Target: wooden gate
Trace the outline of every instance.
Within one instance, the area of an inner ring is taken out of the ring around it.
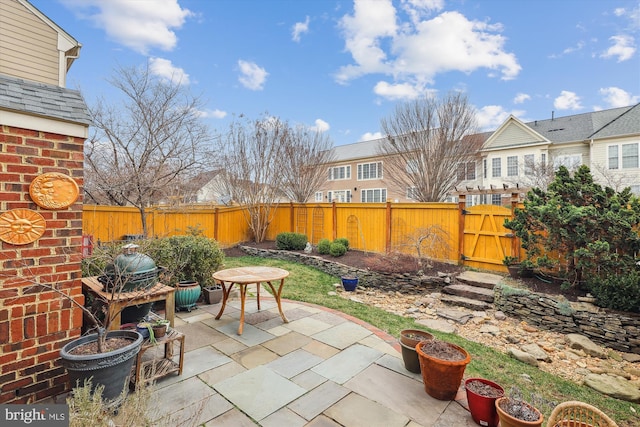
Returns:
[[[506,268],[503,264],[503,260],[506,255],[517,256],[513,252],[514,244],[512,231],[504,227],[504,219],[513,217],[510,209],[501,206],[489,205],[478,205],[464,209],[462,217],[464,224],[461,252],[461,257],[465,266],[502,271]]]

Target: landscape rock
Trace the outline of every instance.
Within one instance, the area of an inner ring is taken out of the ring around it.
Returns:
[[[640,403],[640,389],[629,381],[622,378],[612,376],[604,374],[590,374],[585,377],[584,384],[602,393],[618,399],[638,403]]]
[[[507,318],[507,316],[501,311],[496,311],[494,314],[494,318],[497,320],[506,320]]]
[[[566,338],[567,342],[571,348],[583,350],[587,354],[599,358],[606,359],[607,356],[605,351],[600,346],[596,344],[587,337],[583,335],[577,334],[567,334],[565,338]]]
[[[631,363],[635,363],[640,362],[640,354],[628,353],[622,353],[621,357],[624,360]]]
[[[527,344],[521,347],[521,350],[525,351],[525,352],[530,354],[538,360],[543,361],[549,363],[552,361],[551,357],[538,345],[534,343],[530,343],[532,344]]]
[[[460,310],[452,309],[442,309],[437,311],[437,315],[444,318],[449,319],[461,324],[465,324],[474,316],[468,312]]]
[[[479,331],[482,333],[486,333],[494,335],[498,335],[500,332],[500,328],[494,325],[483,325],[480,329]]]
[[[450,333],[456,333],[456,326],[444,320],[440,319],[421,319],[416,321],[416,323],[441,332]]]
[[[514,348],[509,348],[507,354],[520,361],[536,367],[538,366],[538,361],[535,357],[528,353]]]

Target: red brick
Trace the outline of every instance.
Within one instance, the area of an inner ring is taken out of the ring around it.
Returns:
[[[16,154],[24,155],[29,156],[39,156],[39,150],[36,148],[32,147],[18,146],[15,150]]]
[[[55,150],[47,149],[43,149],[42,152],[42,156],[44,157],[48,157],[58,159],[65,159],[69,158],[69,153],[64,151]]]
[[[26,161],[28,163],[40,166],[53,166],[55,165],[55,161],[53,159],[38,157],[28,157]]]
[[[6,167],[6,172],[12,173],[25,174],[33,174],[38,173],[38,167],[35,166],[19,165],[8,164]]]
[[[66,135],[44,132],[43,137],[50,140],[61,141],[65,141],[69,140],[70,136]]]
[[[34,338],[35,336],[35,321],[33,317],[25,317],[23,321],[23,326],[24,334],[25,338]]]
[[[14,127],[9,127],[9,133],[30,137],[38,137],[39,135],[39,131],[20,128]]]
[[[35,361],[34,358],[26,358],[3,366],[3,372],[5,372],[18,371],[34,364]]]
[[[13,163],[17,164],[22,163],[22,158],[21,156],[5,154],[0,153],[0,164],[8,164]]]

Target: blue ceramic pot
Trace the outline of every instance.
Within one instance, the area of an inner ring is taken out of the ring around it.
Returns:
[[[343,287],[345,291],[349,291],[351,292],[356,290],[358,282],[358,278],[356,277],[343,277],[341,278]]]

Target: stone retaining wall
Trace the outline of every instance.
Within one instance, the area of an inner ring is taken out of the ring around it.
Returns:
[[[349,266],[312,255],[289,251],[266,249],[261,249],[245,246],[239,246],[243,251],[252,256],[280,259],[298,263],[313,267],[328,274],[339,277],[346,276],[357,276],[359,280],[359,285],[390,291],[396,291],[404,293],[412,293],[428,291],[439,291],[445,284],[445,277],[417,276],[408,274],[388,273],[378,273]]]
[[[608,311],[589,304],[571,303],[566,300],[554,299],[547,295],[535,293],[498,284],[495,288],[495,307],[508,315],[526,320],[530,324],[541,329],[559,332],[564,334],[573,333],[582,334],[603,345],[624,352],[640,354],[640,315],[629,313]],[[406,274],[383,274],[355,268],[317,256],[288,251],[261,249],[245,246],[239,247],[251,256],[280,259],[310,266],[334,276],[358,276],[360,285],[384,290],[411,293],[440,291],[445,284],[446,279],[441,277],[417,276]]]
[[[494,304],[496,308],[507,314],[524,319],[530,324],[541,329],[556,331],[564,334],[577,333],[587,336],[593,341],[605,346],[624,352],[640,354],[640,316],[632,313],[610,311],[587,303],[574,303],[558,298],[557,300],[545,295],[514,288],[504,285],[499,285],[494,288],[495,296]]]

